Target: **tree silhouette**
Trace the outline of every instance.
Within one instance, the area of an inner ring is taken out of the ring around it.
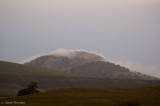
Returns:
[[[28,86],[27,84],[27,88],[19,90],[17,96],[19,96],[31,94],[39,93],[41,91],[36,90],[38,89],[38,84],[35,82],[31,82]]]

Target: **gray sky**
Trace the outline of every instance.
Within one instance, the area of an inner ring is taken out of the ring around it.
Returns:
[[[28,57],[49,52],[55,50],[59,48],[72,49],[82,49],[96,51],[102,54],[107,58],[125,65],[132,64],[132,66],[136,64],[141,66],[133,66],[137,68],[134,70],[143,70],[145,71],[143,67],[149,69],[150,73],[154,75],[158,73],[160,77],[160,73],[160,16],[160,0],[0,0],[0,60],[15,62],[21,61]],[[154,67],[154,73],[151,69],[153,70]]]

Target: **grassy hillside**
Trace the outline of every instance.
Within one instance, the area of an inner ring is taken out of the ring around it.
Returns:
[[[0,61],[0,75],[16,75],[25,76],[23,75],[28,76],[26,75],[33,76],[73,76],[72,74],[64,73],[59,71],[51,70],[44,68],[36,67],[32,66],[28,66],[20,64],[8,62]]]
[[[80,106],[82,105],[91,106],[95,105],[100,106],[128,106],[124,104],[134,104],[133,106],[141,105],[142,106],[160,106],[160,87],[149,87],[145,88],[72,88],[53,90],[49,91],[40,93],[39,94],[31,95],[24,96],[11,98],[2,99],[1,98],[0,103],[7,101],[8,102],[12,102],[14,101],[19,102],[23,102],[27,105],[36,105],[40,106],[49,105],[71,105],[75,106],[76,105]]]
[[[160,81],[155,81],[149,80],[151,81],[143,80],[135,80],[115,79],[97,78],[77,77],[70,74],[65,73],[47,69],[43,68],[36,67],[23,65],[14,63],[4,62],[1,61],[0,64],[0,97],[8,96],[6,97],[14,96],[16,95],[18,90],[23,88],[26,87],[27,84],[34,81],[38,83],[38,86],[40,90],[41,91],[53,89],[65,88],[78,87],[119,87],[123,88],[134,87],[142,87],[155,86],[160,85]]]
[[[160,80],[160,79],[158,79],[158,78],[147,75],[137,72],[130,71],[128,68],[122,67],[119,65],[117,65],[113,63],[101,61],[94,61],[96,62],[85,63],[87,64],[82,64],[78,66],[77,66],[63,72],[67,72],[72,74],[81,76],[85,77],[100,78],[104,78],[121,79],[134,79],[149,80]]]
[[[28,66],[20,64],[8,62],[2,61],[0,61],[0,93],[0,97],[3,96],[12,96],[16,95],[18,90],[25,87],[27,84],[33,81],[39,82],[44,81],[41,83],[45,82],[45,78],[47,83],[48,80],[49,81],[50,78],[57,77],[73,77],[74,75],[66,73],[53,70],[31,66]],[[46,84],[42,84],[43,87],[39,88],[41,89],[45,89],[46,86],[44,86]]]

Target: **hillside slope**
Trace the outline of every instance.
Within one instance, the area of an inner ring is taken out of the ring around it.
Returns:
[[[98,78],[94,78],[80,77],[65,73],[47,69],[43,68],[36,67],[23,65],[19,64],[1,61],[0,64],[0,96],[14,96],[16,95],[18,90],[23,88],[26,87],[27,84],[34,81],[38,83],[38,86],[41,91],[45,90],[54,89],[64,88],[79,87],[122,87],[120,88],[136,87],[155,86],[160,85],[160,81],[148,80],[132,80],[118,79]]]
[[[106,60],[102,57],[93,53],[86,52],[82,51],[68,51],[68,53],[64,55],[58,54],[53,54],[43,55],[32,60],[25,63],[23,64],[34,66],[42,67],[50,69],[55,69],[60,71],[64,71],[72,68],[79,65],[95,61],[104,61]]]
[[[58,71],[48,69],[44,68],[37,67],[33,66],[28,66],[21,64],[14,63],[2,61],[0,61],[0,76],[11,75],[16,75],[25,76],[23,75],[28,76],[26,75],[33,76],[74,76],[74,75]]]
[[[65,53],[61,52],[50,54],[40,56],[25,63],[23,64],[34,66],[42,67],[50,69],[55,69],[59,71],[65,72],[76,75],[80,75],[82,77],[103,78],[107,78],[122,79],[133,79],[152,80],[158,80],[158,78],[140,73],[131,71],[127,68],[117,65],[108,61],[102,56],[95,53],[88,52],[82,51],[66,50]]]
[[[135,79],[152,80],[158,80],[158,78],[152,77],[151,76],[136,72],[131,71],[128,69],[124,67],[122,67],[118,65],[116,65],[112,63],[101,61],[95,61],[97,62],[92,62],[80,65],[69,70],[66,70],[65,72],[74,74],[75,75],[83,76],[86,77],[90,77],[105,78],[122,79]]]
[[[12,96],[17,94],[17,90],[18,90],[25,87],[28,84],[34,81],[39,83],[40,89],[49,89],[50,87],[50,85],[47,85],[47,82],[54,80],[54,78],[57,79],[57,77],[76,77],[74,75],[58,71],[42,68],[37,67],[33,66],[28,66],[21,64],[14,63],[2,61],[0,61],[0,92],[0,96]]]
[[[12,98],[0,99],[0,103],[5,103],[5,101],[12,102],[16,101],[17,102],[22,102],[26,104],[27,105],[32,106],[39,105],[37,106],[52,105],[74,105],[72,106],[79,105],[83,105],[90,106],[94,105],[99,106],[137,106],[141,105],[142,106],[159,106],[160,104],[160,87],[150,87],[146,88],[75,88],[61,89],[48,91],[33,95],[29,95],[25,96],[17,97]]]

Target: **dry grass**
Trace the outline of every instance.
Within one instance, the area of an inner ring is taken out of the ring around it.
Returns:
[[[76,105],[80,106],[82,105],[91,106],[95,105],[100,106],[124,106],[139,106],[137,105],[146,106],[159,106],[160,104],[160,87],[148,87],[144,88],[70,88],[54,90],[49,91],[40,93],[35,95],[30,95],[18,97],[1,99],[0,102],[0,103],[3,101],[16,101],[25,102],[27,106],[28,105],[52,105],[58,106],[61,105],[71,105],[75,106]]]

